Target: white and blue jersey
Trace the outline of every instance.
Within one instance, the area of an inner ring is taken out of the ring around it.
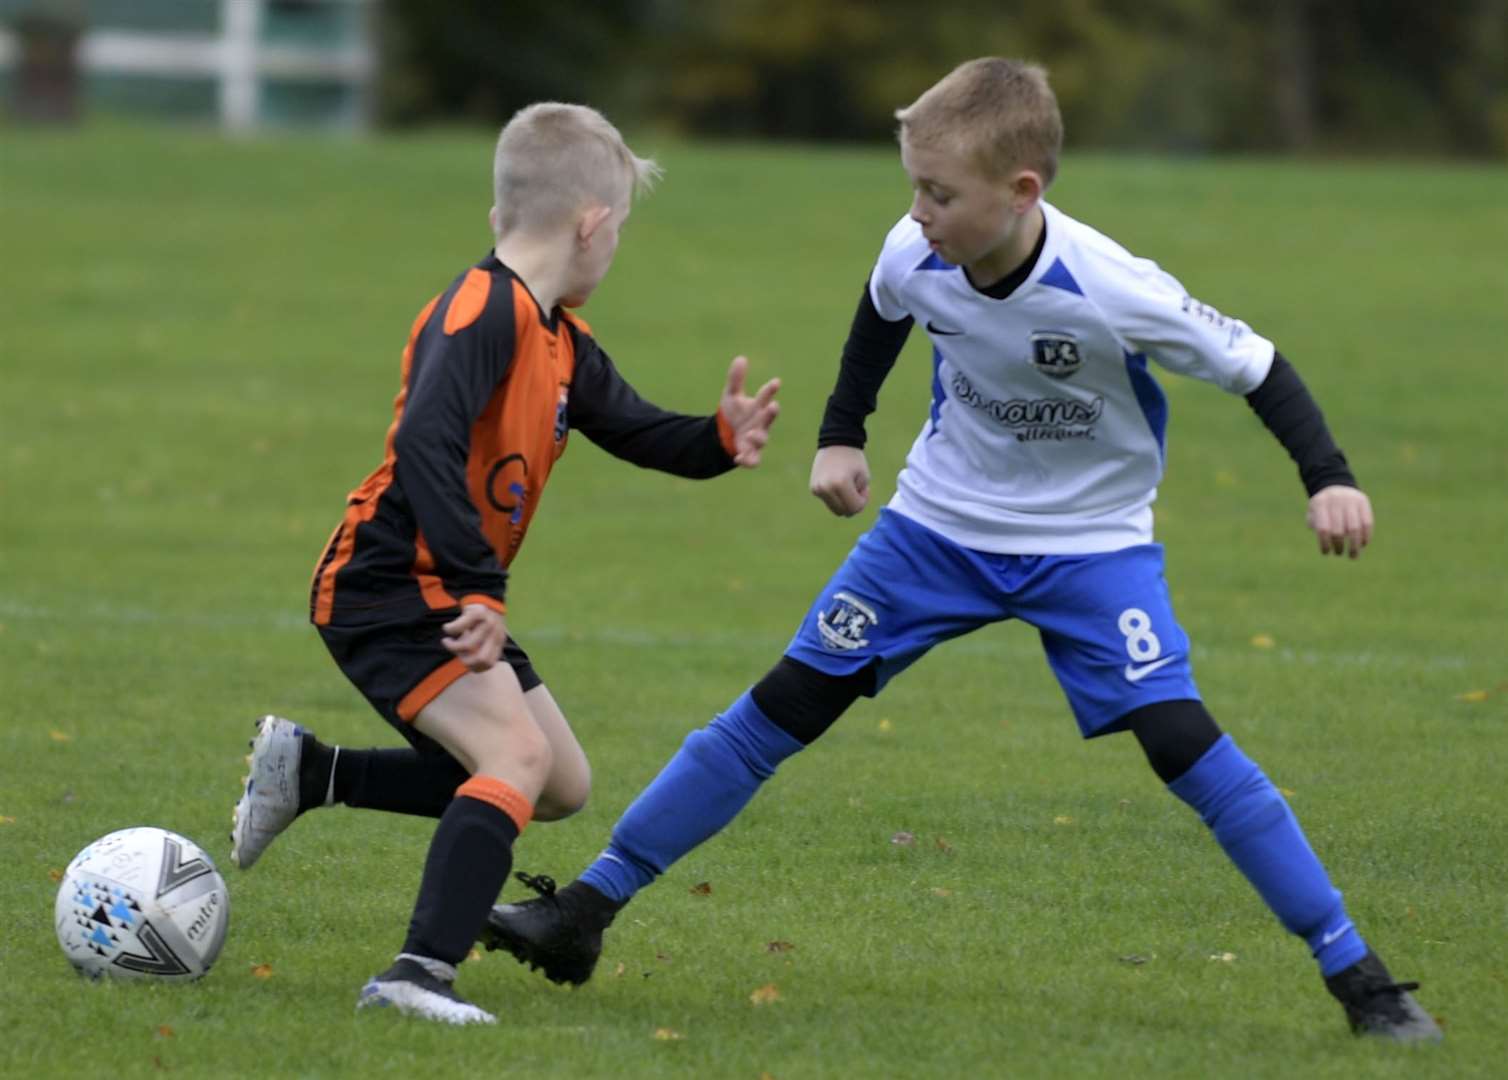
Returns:
[[[890,231],[870,278],[870,297],[880,317],[894,322],[909,316],[928,333],[935,351],[931,412],[908,456],[890,507],[967,548],[1021,554],[1071,554],[1109,551],[1152,540],[1152,504],[1162,472],[1167,401],[1148,369],[1149,360],[1173,372],[1205,380],[1235,394],[1247,394],[1263,381],[1273,360],[1274,345],[1245,324],[1191,298],[1177,281],[1149,260],[1136,258],[1109,238],[1043,203],[1046,233],[1042,251],[1025,282],[1003,300],[976,290],[963,271],[932,254],[917,222],[905,217]]]
[[[1163,470],[1167,401],[1149,370],[1149,361],[1242,395],[1258,389],[1274,365],[1275,346],[1243,324],[1191,298],[1174,277],[1044,203],[1045,232],[1035,260],[1003,298],[978,290],[962,269],[940,260],[909,216],[892,228],[873,271],[861,317],[924,326],[934,346],[933,398],[928,416],[906,459],[892,502],[819,594],[786,655],[832,675],[873,668],[877,690],[938,643],[996,621],[1018,618],[1038,628],[1048,660],[1086,737],[1114,729],[1127,714],[1158,701],[1199,698],[1189,663],[1187,636],[1175,620],[1163,571],[1163,549],[1152,542],[1152,505]]]

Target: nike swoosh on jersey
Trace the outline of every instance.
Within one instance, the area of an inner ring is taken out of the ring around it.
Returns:
[[[930,319],[926,325],[927,332],[945,336],[955,336],[962,335],[964,331],[950,330],[944,329],[937,327]]]
[[[1153,662],[1139,666],[1131,664],[1126,665],[1123,673],[1126,679],[1134,683],[1139,681],[1164,666],[1174,661],[1177,657],[1169,656]]]

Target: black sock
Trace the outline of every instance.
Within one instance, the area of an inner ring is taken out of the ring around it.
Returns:
[[[311,734],[304,733],[300,764],[299,812],[325,805],[327,793],[333,792],[333,801],[344,805],[436,818],[442,817],[454,796],[456,790],[469,777],[465,769],[446,753],[422,753],[410,748],[378,748],[358,750],[331,747],[320,742]]]
[[[320,743],[313,734],[306,732],[301,736],[302,742],[299,769],[299,813],[324,805],[335,755],[334,748]]]
[[[463,766],[447,754],[419,752],[409,748],[350,750],[342,748],[335,764],[334,799],[349,806],[438,818],[445,814],[459,786],[466,781],[469,775]]]
[[[466,796],[455,797],[441,818],[429,850],[413,915],[402,951],[456,965],[467,956],[512,866],[512,846],[520,831],[511,816],[490,803]]]

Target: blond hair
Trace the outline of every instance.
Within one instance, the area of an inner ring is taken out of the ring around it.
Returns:
[[[520,226],[547,227],[562,225],[587,203],[614,206],[627,195],[647,192],[662,173],[655,161],[638,157],[630,150],[617,128],[598,111],[586,106],[543,101],[520,109],[501,130],[495,150],[493,190],[499,236]]]
[[[1054,179],[1063,137],[1061,116],[1044,67],[1020,61],[991,57],[965,61],[895,116],[900,123],[899,137],[916,147],[945,147],[967,154],[989,176],[1002,179],[1014,169],[1028,168],[1040,173],[1044,188]]]

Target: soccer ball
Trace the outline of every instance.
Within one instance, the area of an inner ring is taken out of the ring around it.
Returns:
[[[78,971],[91,977],[139,978],[154,977],[170,981],[191,981],[206,974],[222,948],[228,924],[229,904],[226,883],[204,851],[183,836],[156,827],[136,827],[113,832],[89,844],[73,858],[63,875],[55,905],[55,930],[66,957]]]

